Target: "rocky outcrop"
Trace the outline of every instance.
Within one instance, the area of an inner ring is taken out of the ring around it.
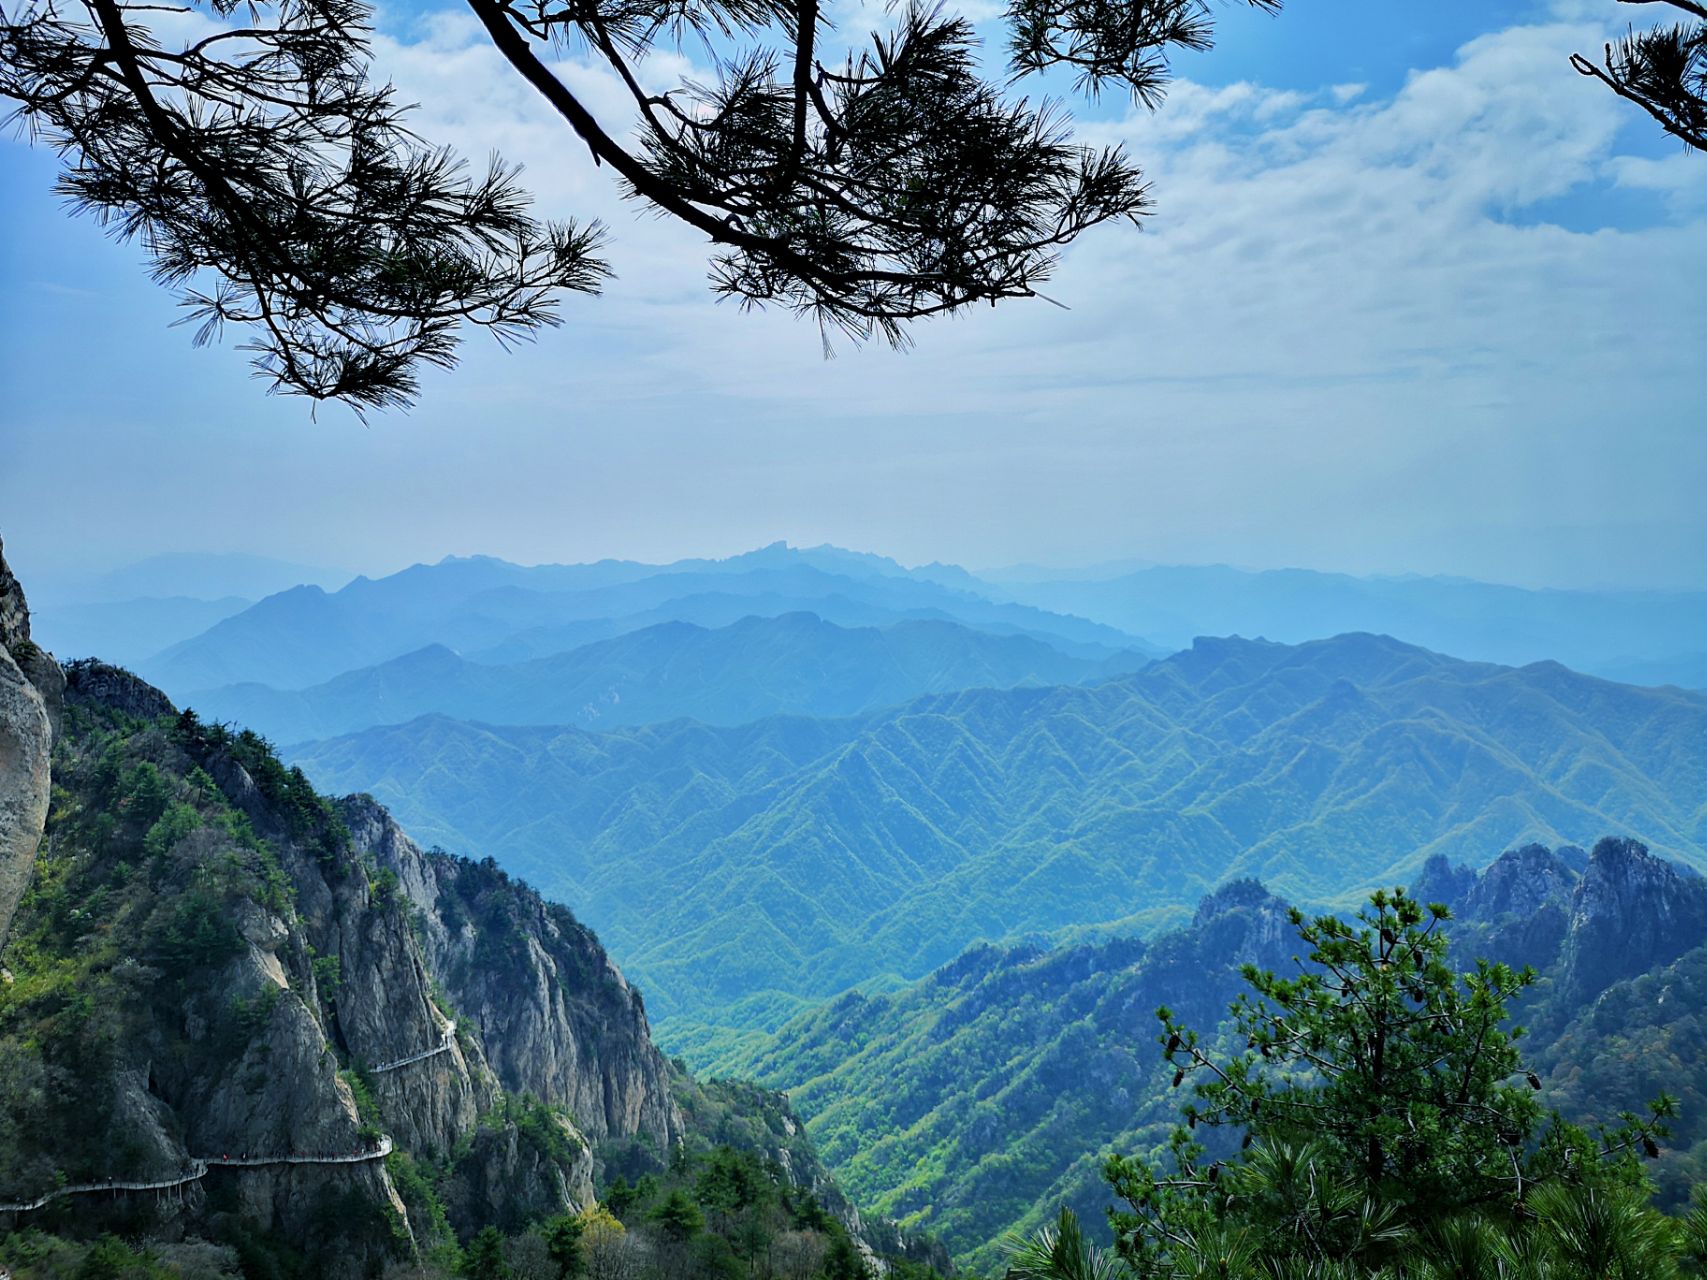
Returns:
[[[1571,901],[1561,986],[1577,1000],[1587,1000],[1619,980],[1638,975],[1671,961],[1707,938],[1707,881],[1653,855],[1637,840],[1606,837],[1597,843]]]
[[[1530,916],[1542,911],[1562,910],[1568,906],[1580,878],[1554,850],[1532,843],[1501,854],[1480,876],[1464,898],[1463,913],[1468,918],[1492,921],[1511,915]]]
[[[67,876],[29,918],[51,945],[96,957],[76,981],[111,1029],[98,1035],[58,1026],[51,1047],[25,1048],[5,1033],[29,1033],[23,1005],[0,1033],[0,1077],[21,1067],[37,1075],[0,1083],[0,1201],[28,1201],[64,1172],[75,1181],[175,1181],[173,1209],[149,1230],[222,1232],[221,1222],[299,1247],[316,1275],[357,1277],[411,1254],[416,1229],[436,1230],[430,1213],[412,1221],[382,1156],[394,1147],[431,1167],[451,1166],[464,1227],[577,1208],[593,1199],[592,1147],[563,1115],[507,1098],[473,1023],[460,1023],[438,992],[401,879],[364,857],[328,804],[257,739],[179,716],[159,692],[118,668],[80,662],[65,685],[69,727],[54,779],[69,791],[68,819],[49,828],[48,851]],[[57,1210],[100,1230],[106,1209],[82,1200]],[[471,967],[502,954],[470,926]]]
[[[565,1204],[587,1205],[593,1198],[593,1157],[578,1135],[566,1131],[554,1136],[569,1147],[556,1155],[538,1136],[512,1126],[481,1126],[452,1172],[444,1196],[447,1214],[459,1234],[466,1236],[490,1223],[509,1235],[521,1231],[530,1223],[560,1211]]]
[[[1428,858],[1411,888],[1411,896],[1424,903],[1441,903],[1457,914],[1462,913],[1464,900],[1477,883],[1477,872],[1471,867],[1451,863],[1444,855],[1436,854]]]
[[[63,680],[53,659],[31,641],[28,608],[21,587],[7,566],[0,543],[0,948],[5,943],[16,908],[29,884],[47,816],[51,786],[51,761],[54,726]]]
[[[353,796],[340,802],[340,813],[358,849],[397,879],[400,891],[416,911],[425,962],[460,1016],[468,1018],[489,1050],[491,1065],[505,1089],[569,1109],[581,1131],[595,1144],[636,1139],[663,1153],[682,1137],[684,1123],[671,1097],[667,1062],[652,1043],[643,1003],[591,933],[562,906],[551,904],[489,863],[475,863],[421,850],[370,796]]]
[[[137,720],[150,720],[173,714],[175,709],[169,698],[161,691],[125,669],[94,659],[81,659],[69,663],[65,670],[65,691],[68,696],[87,700]]]
[[[1619,981],[1649,972],[1707,941],[1707,879],[1653,855],[1638,840],[1610,837],[1600,840],[1589,855],[1573,844],[1551,849],[1532,843],[1503,853],[1479,873],[1435,859],[1426,864],[1417,886],[1417,896],[1446,902],[1458,917],[1451,931],[1455,958],[1466,966],[1480,957],[1555,974],[1554,1014],[1579,1007]]]

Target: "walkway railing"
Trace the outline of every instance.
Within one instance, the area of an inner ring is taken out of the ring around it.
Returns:
[[[73,1195],[102,1192],[169,1190],[201,1179],[213,1168],[252,1168],[279,1165],[340,1165],[364,1163],[383,1159],[393,1151],[394,1145],[389,1136],[382,1136],[374,1147],[354,1149],[346,1153],[261,1155],[192,1157],[189,1173],[176,1178],[151,1181],[129,1181],[113,1180],[69,1185],[55,1189],[32,1201],[24,1202],[0,1202],[0,1212],[30,1212],[41,1208],[57,1199]]]
[[[444,1029],[441,1043],[434,1047],[388,1063],[369,1068],[369,1074],[375,1074],[387,1072],[428,1059],[448,1051],[454,1042],[457,1024],[453,1021],[449,1021]]]

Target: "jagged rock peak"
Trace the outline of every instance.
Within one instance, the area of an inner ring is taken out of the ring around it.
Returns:
[[[1646,845],[1634,839],[1605,837],[1595,845],[1573,902],[1573,927],[1582,927],[1600,920],[1627,918],[1632,910],[1640,910],[1657,922],[1693,923],[1707,916],[1707,886],[1697,877],[1683,873],[1677,866],[1650,853]]]
[[[1443,854],[1434,854],[1427,859],[1410,890],[1412,896],[1421,902],[1444,904],[1456,914],[1462,914],[1465,900],[1477,884],[1477,872],[1467,865],[1453,864]]]
[[[1285,902],[1269,892],[1262,882],[1254,878],[1241,878],[1224,883],[1201,900],[1194,916],[1194,925],[1201,925],[1217,917],[1241,910],[1278,910],[1283,915],[1289,907]]]
[[[0,539],[0,645],[10,652],[31,641],[29,611],[21,585],[5,560],[3,539]]]
[[[1549,904],[1564,905],[1570,901],[1579,881],[1579,875],[1554,851],[1536,842],[1503,853],[1481,874],[1464,898],[1464,914],[1471,918],[1491,921],[1510,914],[1530,916]]]
[[[1707,937],[1707,881],[1684,873],[1665,860],[1651,854],[1645,845],[1633,839],[1606,837],[1595,846],[1571,901],[1568,945],[1567,984],[1581,996],[1590,995],[1623,978],[1631,977],[1672,960]]]
[[[1202,900],[1190,928],[1208,954],[1233,965],[1250,963],[1269,968],[1295,939],[1290,921],[1291,905],[1268,891],[1258,880],[1247,878],[1227,882]]]
[[[637,1139],[667,1152],[683,1135],[683,1120],[670,1091],[668,1063],[652,1042],[643,1003],[594,936],[572,914],[486,861],[478,863],[419,848],[371,796],[355,795],[339,801],[339,813],[357,849],[397,877],[402,892],[416,909],[423,955],[433,977],[479,1032],[492,1066],[505,1088],[572,1111],[583,1134],[596,1143]]]

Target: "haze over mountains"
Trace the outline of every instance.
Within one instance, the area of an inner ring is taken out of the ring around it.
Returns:
[[[1517,664],[1551,658],[1580,670],[1641,683],[1707,687],[1707,593],[1540,591],[1446,578],[1360,578],[1303,570],[1249,572],[1216,565],[1080,571],[1020,568],[975,574],[951,565],[904,566],[884,557],[830,547],[794,548],[780,543],[738,556],[656,565],[610,560],[590,564],[519,566],[486,557],[452,558],[371,580],[317,568],[242,556],[162,556],[113,574],[59,582],[43,595],[36,624],[56,652],[98,655],[134,666],[180,698],[244,682],[297,691],[440,644],[472,662],[507,665],[555,655],[671,621],[721,629],[750,616],[773,617],[802,610],[843,627],[886,627],[900,621],[950,621],[993,634],[1033,636],[1076,658],[1105,658],[1123,649],[1159,656],[1186,646],[1197,635],[1239,634],[1295,642],[1356,630],[1388,634],[1455,656]]]
[[[485,557],[453,558],[330,590],[304,585],[268,596],[137,664],[180,701],[269,734],[328,789],[374,792],[424,837],[456,851],[490,853],[585,913],[647,987],[668,1036],[772,1025],[800,1005],[858,983],[916,978],[976,941],[1087,927],[1118,930],[1170,920],[1226,877],[1253,873],[1301,900],[1341,899],[1443,852],[1466,860],[1526,840],[1571,843],[1605,832],[1633,835],[1681,861],[1703,860],[1707,696],[1613,685],[1548,662],[1516,668],[1462,660],[1489,654],[1529,662],[1557,651],[1586,666],[1633,661],[1660,672],[1707,633],[1707,596],[1536,591],[1441,579],[1359,579],[1300,571],[1254,574],[1223,568],[1152,568],[1092,577],[1010,570],[987,580],[950,565],[907,568],[879,555],[777,544],[728,559],[520,566]],[[1193,631],[1307,637],[1301,645],[1206,639],[1151,663]],[[43,632],[64,655],[76,645]]]
[[[781,717],[723,730],[684,721],[600,734],[565,728],[494,728],[436,716],[299,747],[293,755],[322,787],[371,791],[425,837],[455,849],[481,849],[574,904],[641,979],[667,1040],[694,1019],[731,1027],[770,1024],[801,1002],[888,975],[916,978],[976,941],[1110,921],[1191,903],[1228,877],[1254,875],[1297,900],[1341,899],[1367,885],[1403,880],[1434,853],[1474,862],[1524,840],[1570,844],[1604,832],[1637,835],[1667,857],[1707,866],[1707,695],[1614,685],[1547,662],[1520,669],[1455,660],[1383,637],[1353,635],[1297,646],[1217,639],[1095,686],[962,691],[843,721]]]
[[[841,628],[810,613],[787,613],[774,618],[750,616],[715,630],[680,621],[662,623],[547,658],[511,664],[480,664],[438,644],[298,692],[256,684],[233,685],[193,696],[202,713],[248,725],[282,743],[335,735],[434,713],[497,724],[558,724],[601,729],[685,717],[711,724],[733,725],[780,713],[841,717],[904,702],[922,694],[974,687],[1074,684],[1140,668],[1152,658],[1126,649],[1102,659],[1075,657],[1031,636],[990,634],[945,621],[902,621],[883,628]]]
[[[1135,629],[1165,647],[1179,648],[1198,635],[1243,634],[1294,643],[1353,630],[1392,634],[1419,645],[1454,655],[1518,665],[1547,658],[1596,674],[1658,684],[1707,685],[1707,593],[1534,590],[1446,577],[1359,577],[1294,569],[1251,572],[1220,566],[1155,566],[1092,581],[1054,579],[1039,569],[1002,574],[1000,585],[1009,598],[1045,609],[1080,614],[1119,628]]]
[[[1038,1225],[1063,1200],[1095,1218],[1103,1205],[1100,1156],[1161,1140],[1177,1102],[1145,1039],[1162,1000],[1211,1027],[1238,986],[1237,961],[1286,962],[1294,949],[1278,899],[1345,910],[1371,886],[1423,882],[1430,897],[1459,901],[1476,948],[1544,942],[1546,1086],[1588,1120],[1616,1096],[1631,1044],[1700,1093],[1694,1009],[1706,964],[1707,837],[1707,692],[1614,683],[1541,656],[1684,672],[1702,609],[1698,597],[1542,593],[1471,583],[1169,568],[1050,580],[1011,570],[993,582],[941,564],[911,570],[876,556],[777,545],[725,561],[534,566],[459,558],[329,590],[301,585],[257,600],[171,596],[67,605],[49,619],[137,647],[202,614],[215,620],[138,662],[205,718],[258,729],[308,776],[269,766],[276,787],[372,794],[422,840],[466,857],[494,885],[523,874],[594,929],[641,988],[660,1043],[703,1070],[737,1072],[792,1091],[831,1164],[867,1202],[941,1234],[964,1262],[995,1267],[1005,1230]],[[1664,1175],[1679,1185],[1707,1163],[1707,1128],[1692,1128]],[[1594,995],[1617,977],[1627,982],[1616,1024]],[[1269,631],[1288,640],[1198,636],[1176,648],[1186,630]],[[183,736],[182,721],[142,717],[126,731]],[[340,812],[378,812],[357,795]]]

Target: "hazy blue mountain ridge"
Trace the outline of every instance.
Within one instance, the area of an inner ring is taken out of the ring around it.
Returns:
[[[775,714],[847,716],[911,700],[921,694],[967,688],[1084,682],[1144,666],[1150,658],[1130,651],[1099,660],[1075,658],[1031,637],[990,635],[947,622],[901,622],[883,629],[837,627],[811,614],[792,613],[774,617],[749,617],[717,630],[671,621],[587,645],[567,653],[512,665],[478,664],[435,645],[302,691],[282,691],[258,684],[227,686],[190,695],[187,700],[205,714],[242,723],[282,743],[331,736],[435,713],[500,724],[557,724],[591,728],[644,724],[686,717],[716,725],[737,724]]]
[[[1156,656],[1134,638],[1107,626],[1008,603],[898,573],[882,574],[853,553],[770,549],[710,565],[648,566],[622,562],[524,567],[482,557],[418,565],[381,579],[358,578],[333,594],[304,586],[269,597],[141,664],[145,674],[179,696],[228,684],[259,683],[282,689],[299,689],[439,643],[464,654],[501,648],[511,637],[568,628],[561,647],[573,647],[614,634],[612,620],[644,615],[643,622],[675,621],[671,601],[713,595],[771,601],[779,612],[811,611],[818,599],[846,600],[895,618],[924,613],[972,626],[1061,638],[1068,645],[1096,646],[1094,657],[1137,646]],[[819,562],[830,563],[852,572],[828,571]],[[737,617],[760,611],[746,606]]]
[[[1537,590],[1444,576],[1361,577],[1299,569],[1253,572],[1221,566],[1153,566],[1099,579],[1007,580],[991,585],[1006,598],[1040,608],[1072,613],[1146,636],[1164,647],[1180,647],[1197,635],[1244,634],[1293,643],[1349,631],[1386,632],[1427,648],[1514,665],[1546,659],[1617,678],[1639,675],[1646,683],[1702,684],[1701,636],[1707,629],[1707,592]]]
[[[1137,672],[1089,686],[960,691],[841,721],[765,720],[733,730],[678,723],[600,734],[469,725],[438,717],[298,747],[292,754],[326,788],[373,791],[416,828],[452,848],[478,847],[577,902],[644,985],[667,1040],[673,1016],[715,1019],[754,995],[821,996],[888,974],[916,978],[973,943],[1108,921],[1189,903],[1228,876],[1256,875],[1293,898],[1322,900],[1411,874],[1436,852],[1467,860],[1531,839],[1556,845],[1604,830],[1636,835],[1674,859],[1706,863],[1707,696],[1618,685],[1545,663],[1518,669],[1458,661],[1383,637],[1355,635],[1297,646],[1212,639]]]
[[[50,604],[35,609],[32,623],[50,651],[105,655],[116,663],[134,664],[198,634],[251,606],[254,600],[234,596],[211,599],[183,596],[129,598],[120,600]]]

